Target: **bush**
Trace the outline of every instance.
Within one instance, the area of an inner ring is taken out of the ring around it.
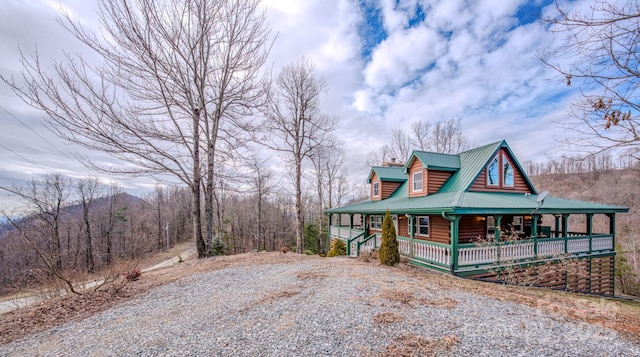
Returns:
[[[378,254],[379,263],[392,266],[400,262],[400,258],[398,242],[396,238],[395,229],[389,210],[388,209],[383,220],[382,229],[381,245]]]
[[[125,279],[129,281],[134,281],[138,280],[142,273],[141,274],[141,270],[136,268],[137,269],[134,269],[125,273],[124,274]]]
[[[219,238],[216,238],[213,242],[211,248],[211,255],[216,256],[220,255],[224,255],[226,251],[226,249],[224,245]]]
[[[303,252],[303,254],[308,255],[315,255],[316,253],[311,250],[305,249]]]
[[[327,255],[328,257],[332,257],[342,255],[346,255],[347,250],[346,247],[346,243],[340,239],[334,239],[331,243],[331,248],[328,254]]]

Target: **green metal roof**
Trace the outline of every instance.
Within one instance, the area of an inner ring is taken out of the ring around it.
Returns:
[[[444,154],[431,152],[419,151],[414,151],[407,162],[403,170],[406,174],[408,171],[408,166],[412,161],[414,157],[418,158],[422,162],[423,168],[427,169],[449,171],[457,171],[461,168],[459,155],[449,154]]]
[[[527,182],[533,193],[536,194],[535,188],[504,140],[463,152],[458,155],[439,154],[418,151],[414,151],[411,158],[416,157],[422,161],[423,167],[440,169],[447,168],[455,172],[442,186],[437,193],[419,197],[409,197],[406,171],[411,160],[408,161],[404,168],[392,167],[373,167],[369,177],[369,183],[374,171],[382,180],[402,182],[399,188],[387,199],[374,201],[368,200],[341,207],[326,210],[327,213],[382,214],[387,210],[397,214],[439,214],[443,213],[458,214],[530,214],[536,209],[539,214],[587,213],[606,213],[627,212],[629,208],[576,200],[571,200],[548,196],[540,208],[535,199],[522,193],[494,192],[468,192],[468,190],[489,162],[501,148],[505,149]]]
[[[381,181],[403,182],[407,180],[407,174],[403,172],[403,167],[388,167],[374,166],[371,170],[368,177],[367,183],[370,183],[374,173],[376,174]]]
[[[628,208],[625,207],[547,196],[540,208],[536,210],[538,205],[534,198],[520,193],[485,192],[448,192],[413,198],[400,195],[383,200],[373,201],[367,200],[350,205],[332,209],[325,211],[329,213],[347,213],[382,214],[389,209],[391,213],[428,214],[439,214],[443,212],[451,214],[531,214],[535,209],[538,214],[587,213],[605,213],[628,212]]]

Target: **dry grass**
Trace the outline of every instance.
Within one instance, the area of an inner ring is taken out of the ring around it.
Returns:
[[[373,318],[373,324],[376,325],[380,326],[381,325],[385,325],[398,322],[402,322],[404,319],[402,316],[392,312],[384,312],[376,314]]]
[[[391,357],[418,356],[440,356],[453,355],[453,348],[462,341],[455,335],[444,336],[439,339],[428,338],[411,333],[405,333],[395,338],[394,338],[384,351],[378,356]]]
[[[328,277],[328,275],[322,272],[316,271],[306,271],[297,274],[298,279],[303,280],[315,280],[324,279]]]
[[[380,297],[390,301],[396,302],[407,305],[411,303],[414,299],[413,292],[408,290],[392,289],[382,289],[380,293]]]

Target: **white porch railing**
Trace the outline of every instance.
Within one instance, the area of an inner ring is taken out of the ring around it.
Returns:
[[[333,238],[340,238],[344,240],[349,240],[359,235],[364,233],[364,230],[356,229],[352,229],[348,227],[334,226],[330,226],[329,229],[330,236]]]
[[[401,255],[411,258],[439,264],[445,266],[449,266],[451,262],[451,247],[448,245],[420,240],[413,240],[413,255],[411,249],[411,241],[409,238],[401,237],[397,237],[399,245],[399,251]]]
[[[459,247],[458,260],[458,265],[478,265],[496,263],[502,261],[514,261],[526,259],[543,258],[565,254],[574,254],[589,253],[595,251],[614,251],[613,235],[598,235],[591,238],[591,251],[589,247],[590,236],[579,236],[563,238],[550,238],[531,240],[526,240],[494,244],[480,245],[464,244]]]

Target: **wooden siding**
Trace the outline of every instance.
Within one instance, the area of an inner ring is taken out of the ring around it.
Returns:
[[[439,216],[430,216],[430,235],[428,239],[430,241],[446,244],[450,244],[450,222],[447,220]]]
[[[518,167],[514,163],[513,159],[510,157],[505,149],[501,149],[498,154],[499,160],[499,176],[500,186],[491,186],[487,185],[487,168],[485,165],[480,174],[473,183],[468,191],[484,192],[488,191],[530,193],[532,192],[525,179],[524,173],[520,171]],[[514,171],[514,187],[507,187],[503,186],[503,164],[502,159],[503,155],[505,156],[512,167]],[[489,162],[489,163],[493,160],[494,156]]]
[[[398,215],[398,235],[401,236],[405,237],[409,237],[409,220],[406,216],[402,215]]]
[[[391,196],[398,188],[401,184],[400,182],[383,182],[382,181],[381,186],[382,199],[385,199]]]
[[[428,180],[427,185],[427,190],[428,194],[436,193],[447,179],[451,176],[452,173],[447,171],[431,170],[427,170],[427,176]]]
[[[463,244],[472,243],[477,241],[478,237],[484,237],[486,234],[486,219],[481,216],[462,216],[459,222],[459,234],[458,240],[459,244]]]
[[[411,164],[408,169],[409,197],[417,197],[426,196],[427,192],[425,183],[426,183],[428,178],[427,171],[422,168],[422,163],[419,159],[415,158]],[[418,191],[414,192],[413,189],[413,174],[421,171],[423,172],[422,187],[422,191]]]

